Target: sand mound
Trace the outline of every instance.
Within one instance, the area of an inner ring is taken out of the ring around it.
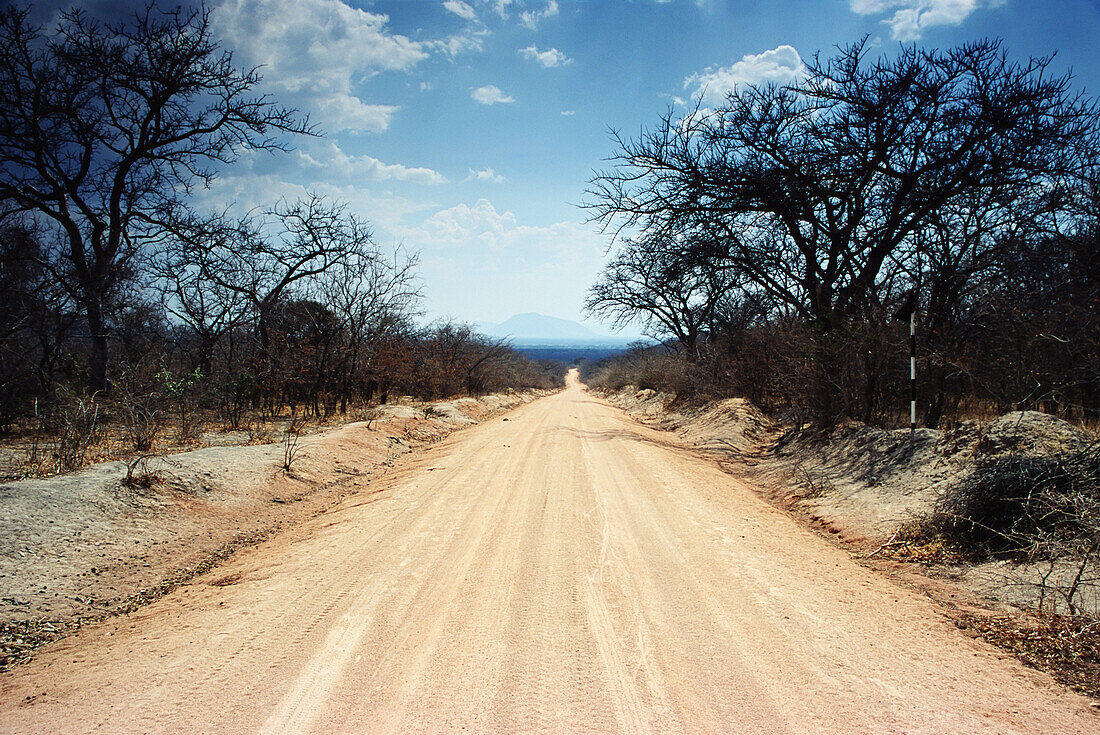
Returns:
[[[1085,436],[1081,430],[1069,423],[1054,416],[1034,411],[1010,412],[988,423],[982,430],[975,446],[976,451],[989,455],[1013,452],[1028,454],[1045,454],[1075,450],[1085,442]]]
[[[769,419],[751,402],[742,398],[732,398],[694,408],[686,408],[668,413],[662,423],[662,427],[671,429],[700,448],[746,453],[755,451],[772,438],[777,428],[776,424]]]
[[[836,427],[827,436],[792,434],[779,438],[780,428],[748,401],[736,398],[690,407],[676,401],[674,395],[629,386],[606,397],[639,419],[674,432],[702,450],[713,452],[718,458],[746,462],[741,471],[750,473],[830,527],[848,535],[872,538],[888,537],[899,525],[930,512],[948,487],[970,468],[976,454],[992,455],[1013,452],[1042,454],[1076,449],[1087,439],[1081,430],[1055,416],[1032,411],[1008,413],[983,425],[967,421],[950,431],[920,429],[911,435],[908,429],[887,430],[852,421]]]

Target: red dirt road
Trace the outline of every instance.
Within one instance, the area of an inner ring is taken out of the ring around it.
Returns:
[[[457,732],[976,733],[1097,733],[1100,721],[1084,699],[954,628],[922,598],[885,580],[757,498],[752,490],[583,390],[572,377],[568,390],[454,435],[334,510],[233,558],[229,563],[134,614],[108,621],[43,649],[34,661],[0,676],[0,732],[363,733]]]

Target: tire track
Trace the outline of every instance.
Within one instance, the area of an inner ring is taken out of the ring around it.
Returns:
[[[606,403],[585,393],[573,377],[569,389],[453,435],[322,516],[237,556],[217,573],[240,581],[222,587],[194,582],[135,614],[93,627],[43,650],[33,662],[0,676],[0,732],[235,733],[275,732],[688,733],[866,732],[1093,733],[1100,722],[1081,698],[950,627],[923,600],[877,576],[759,500],[750,490],[666,436],[638,426]]]

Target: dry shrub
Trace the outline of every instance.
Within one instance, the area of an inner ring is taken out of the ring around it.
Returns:
[[[272,427],[261,419],[256,420],[248,423],[246,428],[248,435],[248,444],[252,445],[261,444],[268,444],[274,442],[274,435]]]
[[[289,422],[285,430],[283,441],[284,457],[282,468],[288,474],[292,472],[292,467],[298,455],[299,443],[300,438],[305,428],[305,417],[297,415],[296,410],[292,408]]]
[[[369,431],[371,427],[372,422],[383,417],[384,413],[379,405],[367,405],[355,412],[354,417],[355,421],[365,422]]]
[[[944,534],[984,555],[1033,555],[1037,542],[1041,548],[1055,542],[1087,548],[1100,541],[1100,442],[1076,451],[1044,456],[1009,454],[979,460],[972,471],[950,489],[938,505],[932,523]]]
[[[1072,615],[1087,612],[1086,596],[1100,584],[1096,566],[1100,558],[1100,442],[1075,451],[1040,456],[1011,454],[982,459],[943,498],[924,527],[928,536],[941,536],[978,559],[999,558],[1038,565],[1039,577],[1031,583],[1037,588],[1039,605],[1057,606],[1059,599]]]
[[[58,465],[58,471],[70,471],[84,465],[88,449],[96,441],[99,422],[101,418],[100,407],[94,396],[83,393],[76,393],[65,388],[59,388],[57,392],[57,402],[50,418],[51,427],[57,438],[55,453]]]
[[[127,462],[127,472],[121,483],[126,487],[135,490],[140,489],[149,490],[163,482],[163,478],[157,473],[150,471],[148,464],[149,456],[141,455]]]
[[[651,350],[629,352],[598,367],[591,376],[585,376],[584,380],[594,387],[609,390],[618,390],[628,385],[643,389],[674,393],[682,399],[709,393],[710,382],[700,366],[677,354],[657,353]]]
[[[133,450],[137,452],[147,452],[152,448],[162,424],[162,414],[160,407],[163,397],[155,381],[139,375],[138,370],[124,370],[114,385],[113,408],[122,422],[126,435]]]

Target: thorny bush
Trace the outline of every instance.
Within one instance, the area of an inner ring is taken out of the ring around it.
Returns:
[[[1045,599],[1054,604],[1050,592],[1060,597],[1071,614],[1081,614],[1083,591],[1100,583],[1097,566],[1100,549],[1100,440],[1074,451],[1042,456],[1014,454],[983,458],[945,495],[925,525],[925,534],[942,536],[979,559],[997,558],[1040,565],[1040,606]]]

